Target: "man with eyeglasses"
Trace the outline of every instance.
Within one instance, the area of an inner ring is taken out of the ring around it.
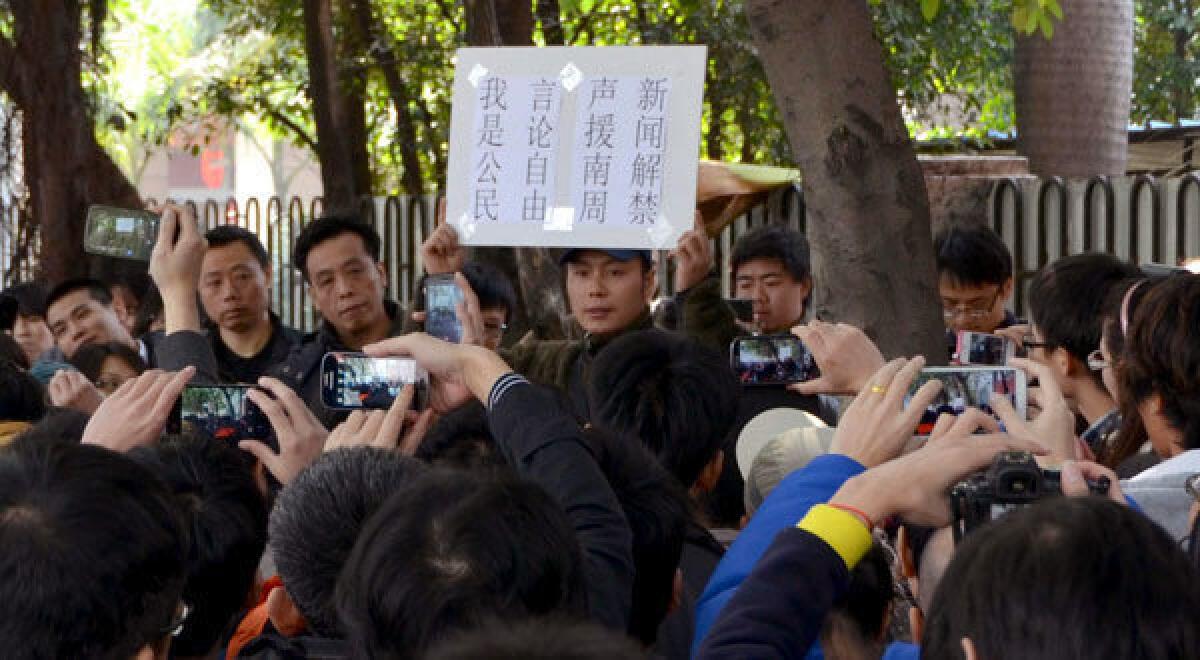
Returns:
[[[998,234],[985,225],[965,226],[948,226],[936,235],[935,246],[939,293],[943,307],[945,324],[950,332],[967,331],[989,333],[1018,324],[1019,320],[1007,308],[1014,288],[1012,255]]]

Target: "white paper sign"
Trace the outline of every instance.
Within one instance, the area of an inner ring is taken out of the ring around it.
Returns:
[[[578,247],[670,248],[693,223],[701,109],[706,50],[703,46],[461,49],[458,54],[451,136],[447,214],[465,244]]]

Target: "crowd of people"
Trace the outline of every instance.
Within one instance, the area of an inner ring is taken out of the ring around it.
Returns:
[[[809,246],[802,233],[776,225],[740,237],[730,254],[731,297],[752,301],[752,318],[740,321],[723,295],[712,246],[700,223],[681,238],[670,259],[678,294],[656,302],[659,274],[648,250],[570,249],[561,253],[562,285],[577,338],[507,337],[519,300],[505,274],[468,256],[453,227],[441,223],[420,248],[426,275],[456,275],[462,341],[451,344],[421,332],[426,311],[392,302],[378,233],[353,213],[326,213],[296,236],[291,255],[322,321],[312,334],[289,329],[270,309],[272,261],[255,233],[227,225],[203,233],[182,208],[166,206],[145,282],[24,282],[0,294],[0,647],[13,658],[967,658],[1200,658],[1200,296],[1200,275],[1147,275],[1134,265],[1103,253],[1063,257],[1038,272],[1028,286],[1029,320],[1012,314],[1013,258],[999,236],[985,226],[950,226],[934,238],[948,354],[887,358],[855,325],[811,319]],[[959,330],[1005,336],[1024,356],[1007,361],[1029,377],[1028,416],[1005,403],[938,418],[927,438],[913,438],[921,416],[940,393],[937,379],[914,388],[925,365],[950,361]],[[335,350],[412,359],[429,375],[423,410],[411,385],[387,408],[351,412],[325,405],[321,361]],[[251,383],[244,395],[270,423],[270,438],[224,438],[170,425],[185,386]],[[818,368],[814,378],[790,384],[742,385],[730,365],[730,343],[747,335],[798,337]],[[965,529],[956,495],[967,478],[990,521]]]

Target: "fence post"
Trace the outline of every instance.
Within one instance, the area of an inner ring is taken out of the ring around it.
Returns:
[[[1067,210],[1068,198],[1066,187],[1061,177],[1055,176],[1042,181],[1039,187],[1037,214],[1038,256],[1037,271],[1049,263],[1046,198],[1051,189],[1056,190],[1059,203],[1060,257],[1068,254],[1068,214]]]
[[[1152,176],[1143,174],[1136,177],[1132,184],[1130,192],[1129,234],[1130,248],[1129,261],[1136,265],[1141,264],[1140,249],[1140,200],[1142,189],[1149,186],[1151,193],[1152,210],[1151,215],[1151,239],[1152,243],[1151,252],[1151,262],[1159,263],[1161,259],[1161,214],[1159,190],[1155,180]]]
[[[1187,233],[1187,212],[1188,208],[1187,195],[1189,188],[1195,188],[1200,194],[1200,175],[1194,172],[1190,172],[1181,179],[1177,192],[1176,209],[1176,261],[1188,257],[1188,249],[1186,241]],[[1200,221],[1196,224],[1200,228]]]
[[[1104,192],[1105,204],[1105,231],[1106,249],[1112,251],[1115,247],[1115,194],[1110,180],[1105,175],[1097,175],[1089,179],[1084,191],[1084,209],[1083,248],[1084,252],[1092,251],[1094,247],[1092,226],[1093,210],[1093,193],[1096,186],[1101,186]]]
[[[994,230],[1003,237],[1004,229],[1004,204],[1006,190],[1011,192],[1014,205],[1013,228],[1014,298],[1014,309],[1019,310],[1023,309],[1024,291],[1023,283],[1032,273],[1025,268],[1024,245],[1024,198],[1019,182],[1010,176],[996,181],[992,193],[992,220]]]

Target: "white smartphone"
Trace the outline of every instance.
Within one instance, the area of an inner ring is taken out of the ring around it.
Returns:
[[[966,331],[959,331],[956,335],[955,359],[961,365],[974,365],[1005,366],[1016,353],[1017,347],[1013,341],[999,335]]]
[[[1021,418],[1025,420],[1027,412],[1027,382],[1025,373],[1013,367],[979,366],[961,366],[957,367],[934,367],[923,369],[914,381],[906,397],[906,403],[923,384],[931,380],[938,380],[942,382],[941,392],[923,413],[916,434],[926,436],[931,432],[939,416],[944,413],[960,415],[969,407],[978,408],[989,414],[994,414],[990,401],[995,396],[1005,396]]]

